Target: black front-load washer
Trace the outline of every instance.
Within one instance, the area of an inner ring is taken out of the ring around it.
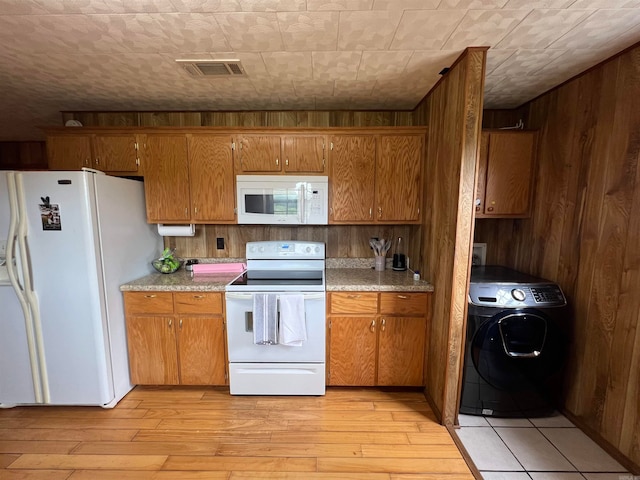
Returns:
[[[465,356],[460,413],[476,415],[503,417],[537,417],[551,414],[554,409],[554,391],[560,387],[560,375],[567,346],[562,326],[566,323],[566,300],[559,286],[552,282],[500,266],[473,266],[470,283]]]

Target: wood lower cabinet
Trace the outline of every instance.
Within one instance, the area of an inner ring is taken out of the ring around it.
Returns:
[[[430,293],[388,292],[381,293],[361,292],[329,292],[328,357],[328,370],[327,381],[328,385],[359,386],[422,386],[424,382],[424,357],[430,298]]]
[[[124,295],[131,379],[133,384],[164,385],[226,385],[226,354],[222,294],[207,292],[125,292]]]
[[[536,131],[483,131],[481,137],[480,156],[478,166],[478,180],[476,196],[476,218],[517,217],[526,217],[530,215],[530,208],[532,193],[532,181],[535,158],[535,147]]]

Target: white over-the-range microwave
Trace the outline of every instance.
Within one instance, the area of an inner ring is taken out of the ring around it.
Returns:
[[[238,211],[237,220],[238,224],[328,225],[328,176],[248,175],[237,175],[236,181],[237,207]]]

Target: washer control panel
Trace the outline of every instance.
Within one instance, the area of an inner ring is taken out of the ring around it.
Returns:
[[[469,290],[469,300],[471,304],[480,306],[503,307],[515,308],[526,307],[560,307],[566,305],[566,300],[562,291],[558,285],[552,283],[544,284],[525,284],[503,283],[471,283]]]

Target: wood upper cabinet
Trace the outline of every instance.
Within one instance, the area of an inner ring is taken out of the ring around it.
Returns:
[[[532,181],[535,156],[535,146],[536,132],[530,131],[482,131],[480,154],[478,166],[478,180],[476,200],[476,218],[501,217],[526,217],[530,215],[530,208],[532,192]]]
[[[239,136],[236,148],[237,158],[237,167],[239,172],[250,173],[279,172],[281,169],[281,140],[280,135],[265,135],[243,135]]]
[[[374,219],[373,213],[375,194],[376,138],[371,135],[333,135],[330,141],[330,173],[329,218],[331,223],[373,223]]]
[[[386,224],[401,223],[419,223],[422,194],[422,170],[424,146],[424,133],[407,134],[401,133],[395,134],[386,133],[378,135],[338,135],[331,137],[330,162],[330,223],[382,223]]]
[[[380,135],[376,169],[376,220],[383,222],[419,222],[422,186],[422,173],[424,139],[424,135]]]
[[[263,134],[249,134],[237,136],[236,153],[236,173],[307,173],[316,174],[325,172],[325,147],[326,141],[324,135],[291,135],[275,133],[267,133]]]
[[[91,138],[87,135],[48,135],[46,141],[48,164],[49,170],[79,170],[84,167],[91,167],[92,161]]]
[[[130,134],[97,134],[92,136],[93,148],[93,167],[108,172],[137,172],[139,167],[138,150],[138,143],[136,134],[132,133]]]
[[[64,134],[47,136],[47,150],[50,170],[78,170],[84,167],[88,167],[111,173],[136,173],[139,169],[138,148],[137,134],[133,133],[116,133],[106,134]]]
[[[129,359],[131,376],[133,384],[177,385],[226,385],[226,352],[222,303],[222,294],[215,292],[125,292],[124,296],[127,330]]]
[[[188,149],[191,209],[191,222],[231,222],[235,220],[235,179],[233,167],[232,144],[232,137],[228,135],[217,135],[193,134],[188,136]]]
[[[426,341],[427,324],[429,316],[430,294],[421,292],[386,292],[382,293],[360,292],[329,292],[328,366],[328,377],[327,381],[329,385],[353,385],[420,386],[424,384],[424,356]]]
[[[148,134],[143,142],[144,179],[147,214],[147,221],[151,223],[174,222],[189,222],[191,218],[190,209],[189,168],[186,136],[179,134]]]
[[[325,151],[326,141],[324,136],[320,135],[301,135],[299,136],[283,136],[282,141],[282,148],[284,163],[284,171],[288,173],[325,173]]]

